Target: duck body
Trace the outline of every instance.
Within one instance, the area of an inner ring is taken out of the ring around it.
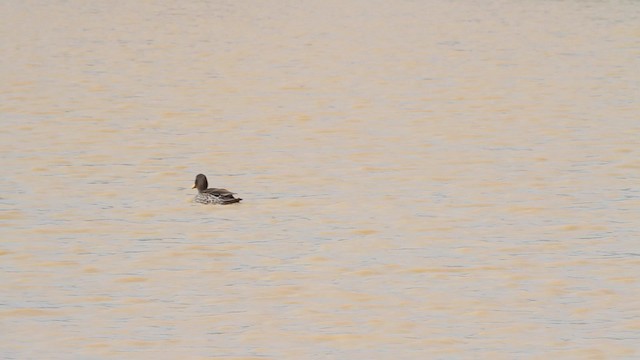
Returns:
[[[235,194],[225,189],[217,188],[208,188],[208,182],[206,176],[202,174],[197,174],[193,188],[198,188],[198,192],[193,201],[204,204],[210,204],[225,205],[239,202],[243,199],[234,196]]]

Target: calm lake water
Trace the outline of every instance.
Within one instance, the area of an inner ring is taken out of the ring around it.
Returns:
[[[636,359],[640,357],[640,1],[102,1],[8,1],[0,3],[0,146],[2,150],[0,194],[0,359]],[[194,176],[204,172],[211,186],[235,190],[244,202],[226,207],[192,204]]]

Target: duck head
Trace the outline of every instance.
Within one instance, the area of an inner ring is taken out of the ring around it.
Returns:
[[[208,184],[206,176],[202,174],[198,174],[195,179],[195,182],[193,187],[191,188],[197,188],[200,193],[208,188]]]

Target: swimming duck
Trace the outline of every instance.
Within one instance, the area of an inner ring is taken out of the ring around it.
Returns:
[[[234,193],[231,192],[225,189],[215,188],[208,188],[208,182],[206,176],[202,174],[198,174],[195,179],[195,183],[193,187],[198,189],[198,194],[195,196],[194,201],[199,203],[206,204],[218,204],[223,205],[235,203],[240,202],[242,199],[234,197]]]

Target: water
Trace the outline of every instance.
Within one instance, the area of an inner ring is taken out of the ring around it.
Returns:
[[[0,332],[0,358],[101,359],[105,358],[202,359],[515,359],[632,359],[640,355],[639,147],[640,143],[640,7],[636,1],[348,2],[145,2],[9,1],[0,5],[0,94],[2,169],[0,184]],[[245,201],[228,207],[191,204],[195,174],[206,173],[211,186],[234,190]]]

